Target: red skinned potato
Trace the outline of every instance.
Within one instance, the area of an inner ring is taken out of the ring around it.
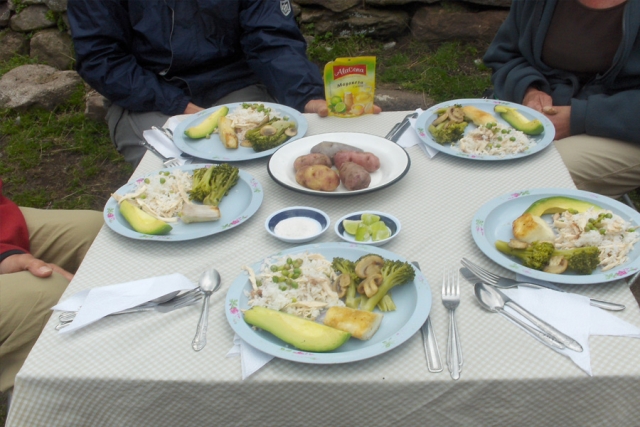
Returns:
[[[303,167],[295,173],[296,182],[304,187],[314,190],[330,192],[335,190],[340,185],[340,178],[337,172],[333,169],[325,165],[312,165]]]
[[[374,172],[380,168],[380,161],[378,157],[369,152],[340,151],[336,153],[333,159],[335,167],[339,169],[344,162],[353,162],[363,167],[368,172]]]
[[[326,155],[321,153],[313,153],[305,155],[299,156],[294,163],[294,170],[297,171],[306,166],[316,165],[321,164],[330,167],[332,166],[332,162],[330,158]]]
[[[345,162],[340,166],[339,173],[340,179],[347,190],[358,190],[366,188],[370,185],[371,177],[369,173],[360,165],[352,162]]]
[[[336,153],[340,151],[344,151],[363,152],[363,150],[359,148],[351,146],[347,144],[336,142],[324,141],[317,144],[311,148],[310,153],[321,153],[326,155],[333,160]]]

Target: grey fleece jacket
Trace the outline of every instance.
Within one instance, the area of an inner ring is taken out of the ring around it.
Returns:
[[[623,38],[609,70],[581,86],[576,76],[566,71],[551,68],[542,62],[542,48],[557,0],[513,0],[509,15],[500,28],[484,57],[485,64],[493,70],[492,80],[496,98],[521,103],[528,87],[533,85],[552,96],[554,105],[571,106],[571,135],[584,134],[640,143],[640,0],[627,0],[623,20]]]

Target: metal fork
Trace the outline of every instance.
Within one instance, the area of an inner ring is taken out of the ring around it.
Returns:
[[[524,286],[536,288],[546,288],[562,292],[567,292],[562,289],[554,285],[549,285],[545,286],[533,283],[524,282],[520,282],[513,279],[503,277],[493,273],[475,264],[466,258],[462,258],[461,263],[478,278],[487,284],[501,288],[506,288],[520,286]],[[615,311],[620,311],[625,309],[625,306],[621,304],[590,298],[590,305],[604,309]]]
[[[180,158],[174,158],[176,157],[168,159],[164,162],[163,163],[163,164],[165,168],[169,168],[177,166],[179,166],[185,163],[185,160]]]
[[[463,363],[462,349],[457,329],[455,317],[455,311],[460,303],[460,295],[459,276],[456,270],[447,272],[446,270],[443,274],[442,295],[442,302],[444,306],[449,312],[449,329],[447,345],[447,364],[452,378],[455,380],[459,379]]]

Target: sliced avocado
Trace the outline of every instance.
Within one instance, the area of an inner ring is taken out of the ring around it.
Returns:
[[[213,112],[198,125],[187,128],[184,133],[190,138],[197,139],[204,138],[211,134],[217,129],[218,125],[218,121],[221,116],[226,116],[229,110],[227,106],[224,106],[219,109]]]
[[[309,320],[275,310],[256,306],[244,312],[244,318],[247,323],[271,333],[285,342],[292,345],[301,350],[315,352],[326,352],[334,350],[344,344],[350,337],[349,333]]]
[[[146,234],[157,235],[168,234],[172,229],[170,225],[152,216],[133,204],[128,200],[123,200],[120,204],[120,211],[123,216],[135,231]]]
[[[560,196],[551,197],[540,199],[532,204],[524,213],[528,213],[539,216],[546,214],[557,213],[567,211],[573,211],[580,213],[587,211],[590,207],[596,210],[602,210],[602,208],[589,202],[568,197]]]
[[[539,120],[529,120],[516,109],[502,105],[496,105],[493,110],[501,115],[501,117],[514,128],[528,135],[539,135],[544,131],[544,127]]]

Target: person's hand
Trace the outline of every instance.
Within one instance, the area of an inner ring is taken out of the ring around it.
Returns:
[[[554,106],[555,114],[545,114],[553,124],[555,128],[555,135],[554,140],[559,140],[570,136],[570,124],[571,106]]]
[[[316,100],[311,100],[305,105],[304,112],[307,113],[317,113],[320,117],[324,117],[328,116],[328,110],[326,100],[322,99],[314,99]],[[378,114],[382,111],[380,107],[374,104],[373,109],[373,113]]]
[[[539,112],[545,111],[552,114],[553,106],[553,102],[551,96],[544,92],[534,88],[530,86],[525,93],[524,100],[523,98],[522,104]]]
[[[204,108],[198,106],[190,102],[189,102],[186,108],[185,109],[184,114],[193,114],[198,112],[204,110]]]
[[[9,256],[0,262],[0,274],[5,274],[14,273],[22,271],[28,271],[35,276],[44,278],[50,276],[55,271],[70,281],[74,277],[71,273],[54,264],[48,263],[34,257],[33,255],[24,253],[26,254],[17,254]]]

